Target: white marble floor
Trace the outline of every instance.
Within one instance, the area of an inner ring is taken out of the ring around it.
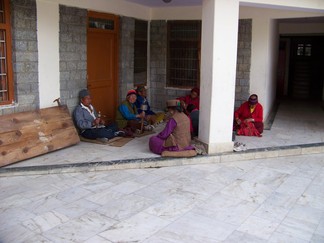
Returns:
[[[224,163],[209,163],[203,164],[145,169],[115,170],[96,172],[0,177],[0,243],[71,242],[141,242],[145,243],[174,242],[205,242],[291,242],[295,243],[324,242],[324,153]]]
[[[176,242],[293,242],[324,242],[324,150],[317,148],[316,153],[298,154],[293,153],[269,158],[267,153],[260,159],[260,155],[250,159],[251,153],[233,153],[233,158],[223,163],[216,157],[208,156],[195,165],[184,165],[180,166],[99,171],[88,171],[69,173],[44,173],[31,175],[10,173],[0,177],[0,243],[25,242],[143,242],[147,243]],[[280,105],[271,130],[265,132],[262,138],[237,137],[236,140],[247,144],[248,149],[319,143],[324,142],[323,109],[319,106],[285,102]],[[126,160],[132,158],[159,158],[148,151],[148,137],[135,139],[125,146],[120,148],[84,143],[11,165],[10,168],[43,165],[55,165],[74,164],[101,161]],[[245,160],[235,161],[236,155],[243,156]]]

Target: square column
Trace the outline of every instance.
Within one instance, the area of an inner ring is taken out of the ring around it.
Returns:
[[[202,5],[202,33],[201,56],[201,75],[200,100],[199,139],[208,145],[208,153],[210,154],[229,151],[233,151],[232,133],[234,108],[235,88],[237,49],[239,10],[239,0],[203,0]]]

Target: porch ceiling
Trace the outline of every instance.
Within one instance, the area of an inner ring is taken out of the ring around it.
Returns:
[[[201,6],[202,4],[202,0],[161,0],[126,0],[126,1],[142,5],[149,7],[155,8],[156,7],[169,7],[184,6]],[[169,1],[171,2],[168,2]]]

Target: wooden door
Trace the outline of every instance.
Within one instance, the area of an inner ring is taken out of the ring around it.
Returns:
[[[118,39],[119,21],[118,16],[109,14],[99,13],[88,11],[87,54],[87,85],[92,97],[92,103],[98,112],[99,110],[102,115],[106,116],[106,120],[114,120],[118,103]]]

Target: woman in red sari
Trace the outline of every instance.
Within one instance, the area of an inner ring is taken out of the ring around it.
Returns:
[[[248,136],[257,136],[261,137],[262,135],[264,126],[263,121],[263,109],[262,105],[258,102],[258,97],[256,94],[252,94],[249,98],[248,101],[245,102],[235,111],[234,116],[235,119],[234,124],[234,131],[235,129],[237,135]]]

